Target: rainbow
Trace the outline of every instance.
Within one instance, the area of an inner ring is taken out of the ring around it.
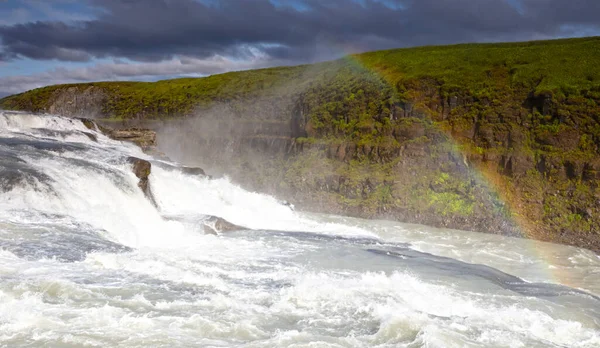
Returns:
[[[506,182],[495,168],[481,164],[468,164],[466,160],[468,153],[464,150],[465,146],[449,132],[438,126],[438,130],[447,135],[454,153],[465,158],[465,165],[480,186],[485,188],[501,200],[508,209],[507,222],[516,228],[517,232],[527,246],[531,257],[539,261],[536,270],[544,273],[546,279],[550,279],[554,282],[572,287],[578,287],[573,282],[566,269],[557,265],[557,245],[547,242],[548,236],[543,234],[536,226],[535,221],[531,221],[523,212],[525,203],[522,199],[508,188]],[[370,67],[364,64],[357,55],[350,53],[360,51],[352,46],[338,46],[343,59],[354,67],[375,75],[393,88],[396,81],[390,81],[383,69],[376,67]]]

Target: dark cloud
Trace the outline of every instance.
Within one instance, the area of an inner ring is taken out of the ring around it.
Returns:
[[[0,26],[0,36],[3,46],[0,58],[6,60],[24,57],[35,59],[55,59],[67,61],[86,61],[94,58],[121,57],[139,61],[154,61],[167,60],[180,55],[204,58],[219,55],[242,59],[253,54],[249,49],[260,50],[276,58],[298,61],[306,61],[339,55],[342,50],[361,51],[402,46],[478,41],[518,40],[573,35],[579,30],[599,29],[600,1],[594,0],[387,0],[328,0],[299,0],[295,1],[239,0],[206,1],[184,0],[90,0],[97,13],[96,19],[65,22],[42,21]]]

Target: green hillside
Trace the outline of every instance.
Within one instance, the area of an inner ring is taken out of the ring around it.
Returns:
[[[45,87],[2,99],[1,108],[81,115],[92,109],[101,117],[118,120],[137,119],[176,119],[220,107],[219,117],[230,119],[234,126],[253,121],[253,132],[236,134],[250,145],[239,147],[286,152],[280,157],[267,156],[262,162],[240,150],[238,158],[230,158],[228,172],[251,187],[278,194],[312,209],[368,217],[382,217],[449,227],[527,236],[600,250],[600,37],[519,43],[477,44],[399,49],[353,55],[337,61],[310,65],[235,72],[202,78],[188,78],[153,82],[105,82]],[[215,149],[215,164],[222,159],[219,149]]]
[[[539,94],[551,92],[559,99],[575,95],[598,97],[600,93],[600,70],[598,66],[600,55],[600,37],[517,43],[489,44],[468,44],[449,46],[437,46],[390,50],[354,55],[339,61],[317,64],[310,66],[285,67],[228,73],[202,78],[186,78],[151,82],[104,82],[49,86],[2,99],[0,105],[6,109],[28,109],[41,112],[47,109],[53,92],[60,88],[69,87],[84,88],[97,85],[112,96],[104,111],[112,117],[129,118],[145,111],[148,117],[160,117],[185,114],[191,111],[195,105],[266,95],[271,96],[286,95],[303,90],[307,84],[322,82],[343,85],[352,90],[346,83],[357,83],[364,74],[371,74],[375,78],[383,78],[388,85],[396,87],[399,97],[406,97],[406,86],[416,79],[433,78],[441,85],[444,92],[468,91],[475,97],[485,97],[499,83],[508,83],[513,90],[525,89]]]

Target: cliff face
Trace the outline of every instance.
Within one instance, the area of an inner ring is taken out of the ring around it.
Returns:
[[[347,167],[323,168],[312,174],[314,192],[330,192],[348,209],[358,207],[362,214],[373,216],[389,216],[403,220],[442,226],[517,235],[522,234],[540,239],[582,246],[596,250],[600,249],[600,192],[598,188],[600,173],[598,150],[600,142],[600,116],[599,99],[579,97],[559,99],[549,95],[534,96],[526,90],[509,90],[508,86],[497,86],[491,98],[481,98],[464,91],[445,96],[438,81],[424,79],[412,82],[406,90],[413,96],[404,102],[391,104],[376,122],[363,124],[360,134],[371,133],[374,137],[360,137],[352,142],[335,140],[310,142],[308,147],[320,149],[330,161],[348,163]],[[326,126],[315,127],[309,124],[305,130],[327,138],[337,131]],[[301,189],[311,185],[303,179],[290,181]]]
[[[444,95],[438,82],[428,79],[412,81],[408,90],[413,97],[409,100],[391,103],[385,94],[379,101],[371,98],[356,102],[356,97],[337,106],[339,110],[358,110],[355,125],[346,111],[321,113],[323,101],[313,104],[307,102],[312,92],[306,92],[293,107],[288,130],[282,127],[276,130],[256,127],[248,134],[235,133],[248,128],[238,122],[234,132],[212,132],[208,135],[197,131],[202,125],[177,127],[174,133],[187,135],[183,139],[194,139],[195,143],[173,140],[178,146],[165,146],[171,154],[193,149],[185,160],[203,159],[202,166],[220,169],[252,188],[277,194],[303,208],[373,218],[387,218],[438,226],[530,237],[600,250],[600,211],[599,108],[598,98],[567,98],[561,101],[545,95],[535,97],[526,90],[504,91],[499,87],[494,99],[483,99],[464,93]],[[378,109],[375,117],[360,121],[363,114],[358,105],[380,102],[389,106]],[[349,124],[335,124],[347,116]],[[362,84],[361,90],[366,91],[369,84]],[[165,134],[163,138],[178,139]]]
[[[194,80],[176,80],[155,85],[127,83],[56,86],[5,99],[4,107],[109,118],[104,124],[112,126],[148,126],[157,130],[160,149],[171,157],[203,167],[211,174],[225,173],[249,188],[273,193],[305,209],[373,218],[388,218],[437,226],[529,237],[600,250],[600,69],[592,65],[571,67],[570,71],[557,68],[576,61],[584,53],[592,62],[599,53],[600,39],[523,44],[462,46],[379,52],[354,57],[362,66],[348,60],[307,67],[282,68]],[[163,115],[161,120],[148,120]]]

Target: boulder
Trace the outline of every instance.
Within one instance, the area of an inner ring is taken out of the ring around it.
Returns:
[[[140,179],[138,183],[138,187],[143,191],[145,195],[155,207],[156,206],[156,202],[150,189],[149,182],[149,176],[151,172],[151,163],[145,160],[134,157],[128,157],[127,162],[133,165],[133,173]]]
[[[222,218],[214,216],[211,216],[203,221],[206,234],[212,234],[217,235],[221,233],[243,230],[248,230],[248,229],[231,223]]]
[[[134,157],[128,157],[127,159],[128,163],[132,164],[133,166],[133,171],[136,176],[142,180],[147,180],[151,172],[151,163],[145,160]]]

